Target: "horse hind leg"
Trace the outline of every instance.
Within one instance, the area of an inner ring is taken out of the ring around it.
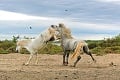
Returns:
[[[81,56],[78,56],[76,61],[74,63],[73,67],[75,67],[78,62],[81,58]]]
[[[94,62],[96,62],[96,61],[92,55],[91,52],[88,52],[88,53],[91,57]]]
[[[38,62],[38,52],[34,55],[36,55],[36,59],[35,63],[37,66]]]
[[[84,46],[83,49],[84,52],[88,55],[90,55],[93,61],[96,62],[96,61],[92,55],[92,54],[89,50],[88,46]]]
[[[21,47],[19,46],[16,47],[16,52],[20,53],[21,49]]]
[[[34,54],[31,53],[29,58],[28,61],[23,65],[27,65],[25,66],[29,65],[30,62],[33,57]]]

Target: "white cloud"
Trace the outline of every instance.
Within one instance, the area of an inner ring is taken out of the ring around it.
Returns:
[[[117,35],[107,34],[77,34],[79,35],[74,35],[74,38],[82,40],[102,40],[107,38],[111,38]]]
[[[75,21],[71,19],[65,18],[64,19],[55,17],[56,18],[50,17],[46,17],[32,16],[24,14],[17,13],[11,12],[0,10],[0,20],[4,23],[6,24],[6,20],[7,20],[9,24],[9,20],[11,25],[11,23],[15,23],[14,24],[15,26],[19,25],[23,26],[22,25],[28,24],[32,24],[34,26],[48,26],[52,24],[56,24],[57,26],[57,24],[62,22],[67,26],[71,28],[78,28],[82,30],[83,29],[84,29],[88,30],[86,29],[99,30],[97,31],[102,30],[120,30],[120,26],[119,28],[120,25],[110,24],[105,24],[95,23],[81,22],[75,22]],[[17,24],[15,24],[16,21]],[[11,22],[12,20],[13,22]]]
[[[12,12],[1,10],[0,11],[0,20],[53,20],[55,18],[46,17],[32,16],[24,14]]]
[[[115,4],[120,4],[120,0],[98,0],[96,1],[103,2]]]
[[[111,2],[119,2],[120,0],[102,0],[100,1]]]
[[[95,23],[82,22],[78,22],[66,21],[65,24],[66,24],[72,28],[75,28],[84,29],[82,28],[86,29],[99,30],[97,31],[102,30],[120,30],[120,26],[119,28],[120,25],[111,24],[107,24]]]

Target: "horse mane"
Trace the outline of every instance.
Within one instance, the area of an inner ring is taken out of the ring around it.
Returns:
[[[61,27],[63,31],[63,35],[66,35],[64,36],[70,39],[72,39],[73,38],[71,34],[71,30],[62,23],[59,23],[59,27]]]

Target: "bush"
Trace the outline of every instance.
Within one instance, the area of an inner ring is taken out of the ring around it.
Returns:
[[[28,49],[22,48],[20,51],[21,54],[31,54],[26,50]]]
[[[15,47],[16,45],[13,41],[5,40],[4,41],[0,41],[0,54],[10,53],[11,52],[15,52]]]
[[[0,46],[0,48],[3,48],[5,50],[11,47],[17,45],[15,43],[11,41],[5,40],[6,41],[1,41]]]
[[[0,48],[0,54],[7,54],[10,53],[2,48]]]
[[[101,47],[97,47],[93,49],[91,49],[91,51],[92,53],[98,55],[96,56],[101,56],[105,54],[104,49]]]
[[[105,48],[105,52],[108,53],[120,53],[120,46],[112,46],[114,47],[109,47]]]
[[[10,47],[6,50],[10,53],[16,52],[16,46],[14,45]]]

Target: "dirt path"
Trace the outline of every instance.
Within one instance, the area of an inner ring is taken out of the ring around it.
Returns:
[[[30,54],[22,54],[16,53],[13,53],[9,54],[0,54],[0,80],[120,80],[120,55],[118,54],[112,54],[101,56],[94,56],[97,61],[97,63],[94,63],[88,55],[82,55],[82,59],[81,60],[75,68],[70,66],[73,64],[73,60],[69,60],[70,62],[69,66],[62,66],[62,55],[53,55],[43,54],[39,54],[39,61],[38,65],[35,65],[34,62],[34,58],[32,61],[29,66],[27,66],[21,65],[28,59],[29,55]]]

